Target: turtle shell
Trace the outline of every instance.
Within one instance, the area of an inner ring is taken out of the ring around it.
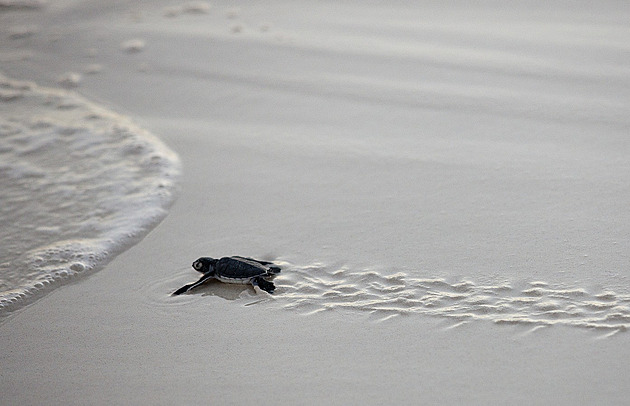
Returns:
[[[269,267],[248,259],[239,257],[225,257],[218,260],[214,267],[217,276],[221,278],[237,280],[259,276],[269,276],[275,274]]]

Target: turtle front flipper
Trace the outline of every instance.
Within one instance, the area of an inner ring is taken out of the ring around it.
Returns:
[[[257,286],[261,289],[271,294],[273,294],[275,289],[275,287],[274,283],[266,280],[263,277],[259,276],[258,277],[254,277],[251,282],[253,286]]]
[[[196,287],[204,283],[210,279],[214,278],[214,274],[204,274],[198,281],[194,283],[188,284],[184,286],[172,293],[172,295],[179,295],[183,293],[187,292]]]
[[[278,266],[270,266],[268,270],[269,274],[274,275],[274,276],[280,273],[281,272],[281,268]]]

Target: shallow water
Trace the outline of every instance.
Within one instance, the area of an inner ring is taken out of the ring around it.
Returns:
[[[27,303],[65,280],[101,268],[117,254],[135,243],[163,218],[174,197],[175,182],[179,172],[178,157],[158,140],[123,117],[65,91],[41,88],[32,83],[14,81],[0,76],[0,207],[0,316]]]

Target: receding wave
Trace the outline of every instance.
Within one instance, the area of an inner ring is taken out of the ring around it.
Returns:
[[[122,116],[94,104],[75,94],[59,90],[41,88],[32,83],[10,80],[0,75],[0,201],[0,316],[27,303],[69,278],[99,269],[119,253],[135,243],[164,218],[172,201],[180,168],[178,157],[157,139]]]

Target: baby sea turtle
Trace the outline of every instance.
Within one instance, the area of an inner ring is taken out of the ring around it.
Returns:
[[[236,284],[251,284],[258,287],[267,292],[272,294],[275,290],[275,286],[271,280],[282,270],[271,262],[236,256],[217,259],[206,257],[202,257],[196,260],[192,265],[194,269],[204,274],[197,282],[186,285],[174,292],[173,295],[178,295],[186,292],[212,279],[216,279],[222,282]]]

